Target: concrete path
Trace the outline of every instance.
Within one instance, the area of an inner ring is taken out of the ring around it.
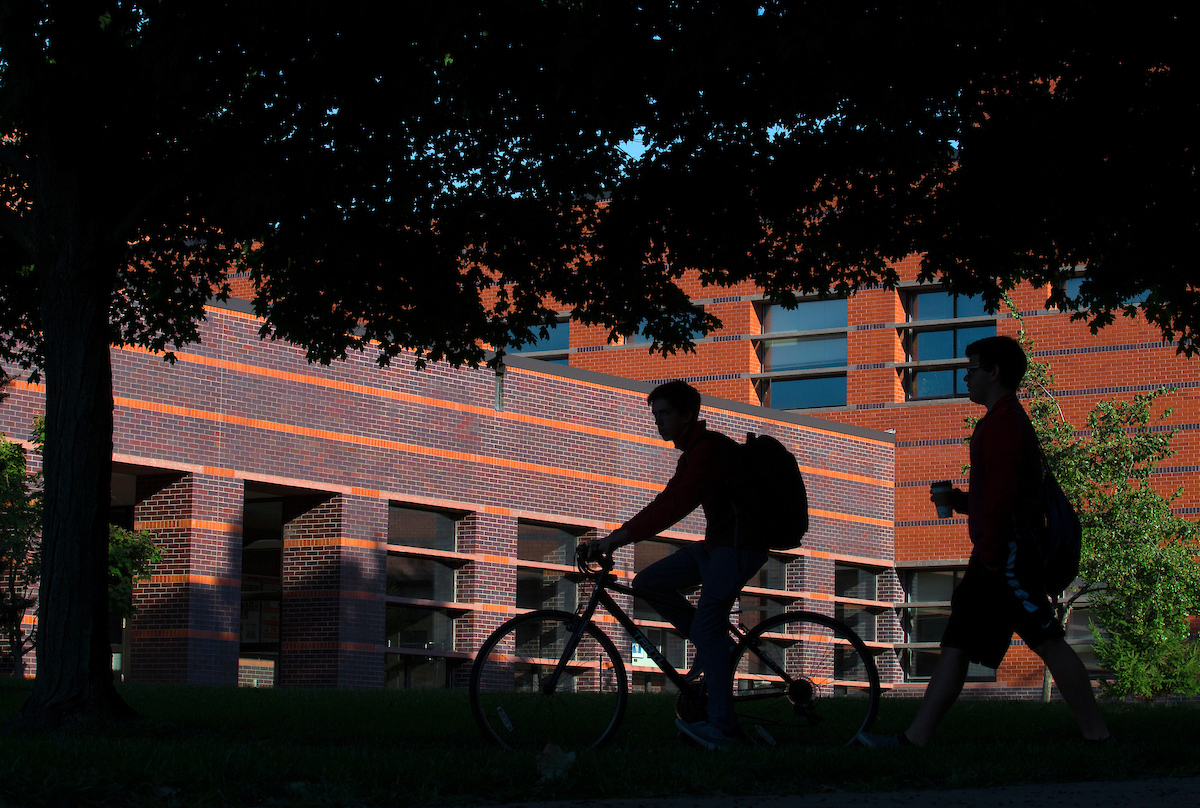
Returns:
[[[511,803],[507,808],[1076,808],[1197,808],[1200,804],[1200,777],[1061,784],[1028,785],[986,789],[933,790],[877,792],[828,792],[798,796],[734,797],[680,797]]]

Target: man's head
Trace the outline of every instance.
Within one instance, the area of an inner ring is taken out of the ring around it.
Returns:
[[[647,401],[650,406],[659,432],[664,440],[675,441],[681,438],[687,430],[698,418],[701,401],[700,392],[682,380],[674,380],[658,386],[647,396]]]
[[[974,402],[988,404],[987,399],[998,397],[990,394],[997,392],[1016,392],[1026,371],[1028,363],[1024,351],[1016,340],[1007,336],[994,336],[970,343],[965,350],[969,363],[965,376],[970,396]],[[998,391],[993,388],[1003,388]]]

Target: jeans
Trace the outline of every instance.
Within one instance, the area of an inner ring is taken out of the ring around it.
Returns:
[[[702,543],[686,545],[669,556],[651,565],[636,576],[632,585],[635,591],[661,598],[667,602],[647,601],[685,637],[691,640],[696,649],[696,663],[703,670],[707,684],[709,721],[729,733],[735,726],[732,697],[732,676],[729,654],[734,645],[729,633],[729,613],[740,590],[767,560],[767,552],[725,547],[705,548]],[[679,590],[702,585],[698,606],[694,609]]]

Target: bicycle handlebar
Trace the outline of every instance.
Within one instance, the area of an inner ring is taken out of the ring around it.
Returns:
[[[579,544],[576,549],[576,565],[581,574],[590,577],[595,577],[601,572],[609,572],[616,566],[611,554],[603,554],[594,559],[591,552],[592,542]],[[593,567],[594,562],[597,566]]]

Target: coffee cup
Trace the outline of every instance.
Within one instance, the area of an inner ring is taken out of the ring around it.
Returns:
[[[953,489],[952,483],[948,480],[934,482],[931,486],[931,497],[936,506],[938,518],[943,519],[951,518],[953,515],[953,509],[950,502],[950,493]]]

